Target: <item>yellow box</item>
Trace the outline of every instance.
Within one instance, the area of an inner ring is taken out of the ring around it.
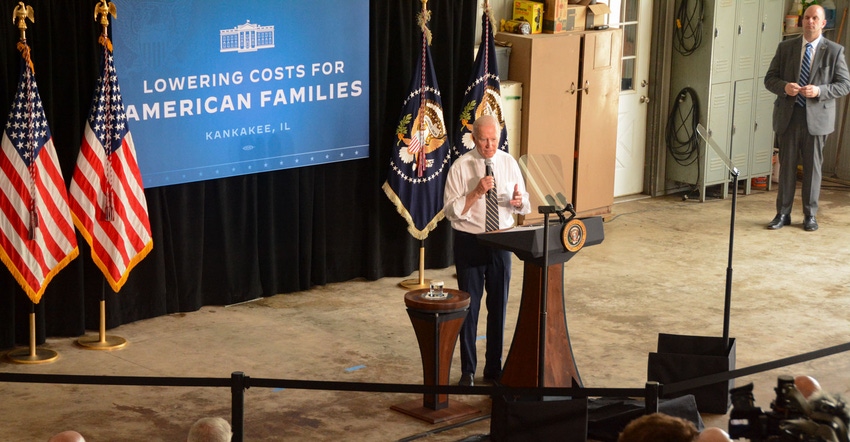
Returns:
[[[515,0],[513,6],[513,20],[519,20],[528,22],[531,25],[531,34],[538,34],[542,32],[543,16],[543,3],[534,1],[522,0]]]

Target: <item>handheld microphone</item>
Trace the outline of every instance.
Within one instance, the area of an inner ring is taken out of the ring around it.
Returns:
[[[486,158],[488,159],[485,159],[485,172],[486,176],[494,176],[492,166],[492,161],[490,158]]]

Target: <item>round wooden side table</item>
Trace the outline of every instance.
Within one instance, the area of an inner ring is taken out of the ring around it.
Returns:
[[[419,345],[424,375],[424,385],[449,385],[449,381],[452,358],[460,330],[468,311],[469,303],[469,293],[454,289],[443,289],[444,297],[430,296],[430,289],[419,289],[405,293],[405,302]],[[416,400],[397,405],[392,405],[392,409],[432,423],[436,423],[478,413],[481,411],[458,401],[450,401],[447,394],[425,394],[422,400]]]

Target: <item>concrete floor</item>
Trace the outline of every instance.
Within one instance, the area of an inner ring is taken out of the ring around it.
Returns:
[[[415,335],[405,310],[400,278],[387,278],[377,281],[351,281],[229,307],[211,306],[192,313],[170,315],[121,326],[107,333],[128,339],[126,348],[112,351],[81,350],[73,339],[50,339],[43,347],[59,352],[56,362],[34,365],[0,362],[0,372],[228,378],[236,370],[255,378],[377,382],[421,384],[422,369]],[[586,387],[642,388],[646,380],[647,355],[655,350],[658,333],[721,336],[732,198],[699,202],[670,197],[619,202],[604,225],[606,238],[601,245],[586,248],[567,264],[565,282],[567,318],[576,360]],[[850,305],[850,194],[845,186],[825,181],[817,232],[803,232],[799,195],[792,216],[794,224],[774,232],[763,228],[774,215],[775,191],[758,191],[738,197],[730,335],[736,338],[738,369],[850,341],[847,312]],[[225,388],[133,387],[0,383],[0,439],[7,441],[46,441],[51,434],[71,428],[80,432],[90,441],[183,441],[190,424],[203,415],[230,418],[230,392]],[[351,440],[392,441],[427,433],[442,428],[391,410],[390,406],[421,397],[414,394],[362,393],[285,389],[251,388],[246,392],[245,440]],[[742,378],[736,384],[755,383],[756,404],[768,410],[778,374],[813,374],[829,392],[850,397],[850,355],[845,353]],[[456,441],[489,434],[489,418],[429,436],[425,440]],[[516,259],[508,317],[506,353],[513,333],[521,292],[522,264]],[[482,396],[459,395],[452,398],[490,413],[490,400]],[[427,270],[426,277],[445,280],[448,287],[457,287],[452,268]],[[702,415],[707,424],[726,428],[728,415]],[[460,377],[456,352],[452,369],[452,383]]]

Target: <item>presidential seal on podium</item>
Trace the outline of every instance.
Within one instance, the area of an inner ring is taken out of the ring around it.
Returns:
[[[577,252],[583,247],[586,239],[587,233],[585,224],[580,219],[574,218],[564,224],[561,231],[561,238],[562,244],[567,251],[572,252]]]

